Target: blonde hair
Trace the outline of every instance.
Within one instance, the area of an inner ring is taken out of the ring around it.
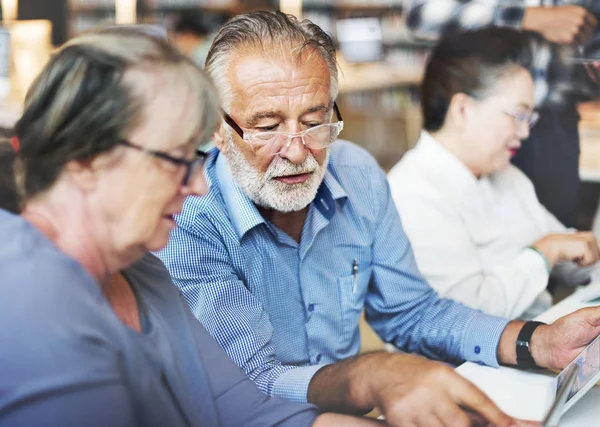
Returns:
[[[111,150],[143,120],[143,107],[149,94],[137,86],[135,79],[125,77],[131,72],[139,70],[152,73],[177,73],[178,81],[189,86],[193,96],[198,98],[197,124],[196,129],[200,129],[200,141],[209,140],[220,119],[218,96],[208,76],[190,60],[165,40],[138,29],[130,27],[112,27],[97,30],[73,39],[59,49],[33,83],[26,96],[24,112],[15,129],[20,142],[18,161],[19,188],[24,198],[29,198],[49,188],[69,161],[90,159],[100,154]]]

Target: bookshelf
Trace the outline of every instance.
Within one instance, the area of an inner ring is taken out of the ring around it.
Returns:
[[[310,19],[331,35],[338,46],[337,33],[338,21],[366,18],[377,21],[381,37],[379,61],[365,63],[353,63],[338,54],[340,69],[340,93],[338,102],[348,125],[342,136],[360,143],[373,153],[385,169],[389,169],[417,139],[421,122],[418,100],[418,87],[427,55],[432,45],[413,40],[404,22],[404,0],[137,0],[137,21],[164,24],[172,13],[196,10],[202,10],[211,22],[224,22],[232,15],[260,9],[269,9],[302,10],[302,17]],[[103,24],[111,24],[116,22],[115,0],[68,0],[70,9],[69,32],[70,36]]]
[[[332,36],[339,48],[338,59],[340,71],[340,92],[338,103],[344,116],[345,128],[341,136],[360,144],[373,154],[384,169],[388,171],[417,140],[421,125],[418,88],[431,44],[413,40],[405,23],[403,0],[303,0],[303,16],[319,25]],[[381,52],[378,62],[353,63],[345,59],[338,37],[338,20],[359,20],[365,18],[376,19]]]
[[[115,24],[116,20],[116,13],[115,0],[69,0],[69,26],[67,31],[70,37],[91,29],[100,25],[106,25]]]

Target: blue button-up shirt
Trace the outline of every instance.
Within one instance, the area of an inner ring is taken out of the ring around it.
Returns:
[[[205,171],[210,190],[205,197],[188,197],[167,248],[159,253],[196,316],[242,369],[264,392],[306,402],[308,385],[315,372],[323,366],[357,354],[360,346],[359,319],[364,307],[367,320],[382,339],[401,349],[444,360],[468,360],[497,366],[496,348],[507,320],[486,315],[449,300],[439,298],[418,271],[410,245],[391,197],[385,174],[366,151],[348,142],[338,141],[332,146],[329,166],[316,197],[309,208],[300,243],[263,218],[257,208],[235,183],[225,157],[213,150]]]

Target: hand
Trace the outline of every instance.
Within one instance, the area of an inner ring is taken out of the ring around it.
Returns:
[[[548,7],[536,7],[526,8],[522,23],[522,30],[528,30],[535,31],[541,34],[548,41],[562,45],[583,44],[589,41],[596,26],[597,22],[593,15],[581,6],[571,5],[564,6]]]
[[[385,422],[365,417],[353,417],[346,415],[327,413],[319,416],[312,425],[312,427],[382,427],[386,426]]]
[[[376,407],[384,414],[387,426],[456,427],[476,425],[511,426],[531,426],[539,424],[516,420],[501,412],[495,404],[473,384],[459,375],[447,365],[409,354],[377,352],[359,356],[326,366],[317,371],[310,382],[307,397],[308,401],[317,405],[321,410],[342,413],[363,414]]]
[[[511,426],[517,421],[501,412],[495,404],[473,384],[459,375],[450,367],[442,363],[430,361],[420,357],[409,355],[390,354],[379,358],[370,375],[370,385],[366,389],[371,394],[366,398],[375,404],[384,415],[388,426],[421,426],[426,427],[453,426],[470,426],[477,420],[486,420],[480,425]]]
[[[535,242],[533,246],[544,254],[552,267],[559,261],[573,261],[582,266],[590,265],[596,262],[600,259],[600,249],[595,235],[591,232],[578,232],[576,233],[550,234]]]
[[[531,347],[532,357],[539,366],[555,369],[562,369],[569,363],[594,339],[600,334],[600,307],[592,307],[579,310],[569,315],[560,318],[551,325],[539,326],[535,331],[531,340]]]

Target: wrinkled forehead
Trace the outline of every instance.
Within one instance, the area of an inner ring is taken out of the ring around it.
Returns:
[[[320,53],[312,49],[304,49],[299,54],[281,51],[272,53],[265,53],[261,51],[248,52],[237,56],[231,61],[227,76],[230,86],[232,97],[232,104],[247,103],[254,105],[258,103],[278,101],[282,102],[287,99],[291,101],[330,103],[331,75],[328,65]]]
[[[182,144],[194,138],[200,131],[202,113],[200,109],[201,91],[194,79],[193,71],[180,67],[169,65],[162,65],[158,67],[143,67],[133,68],[127,71],[124,76],[124,84],[130,87],[136,101],[140,103],[140,110],[138,120],[132,132],[137,134],[139,142],[150,148],[163,149]]]

